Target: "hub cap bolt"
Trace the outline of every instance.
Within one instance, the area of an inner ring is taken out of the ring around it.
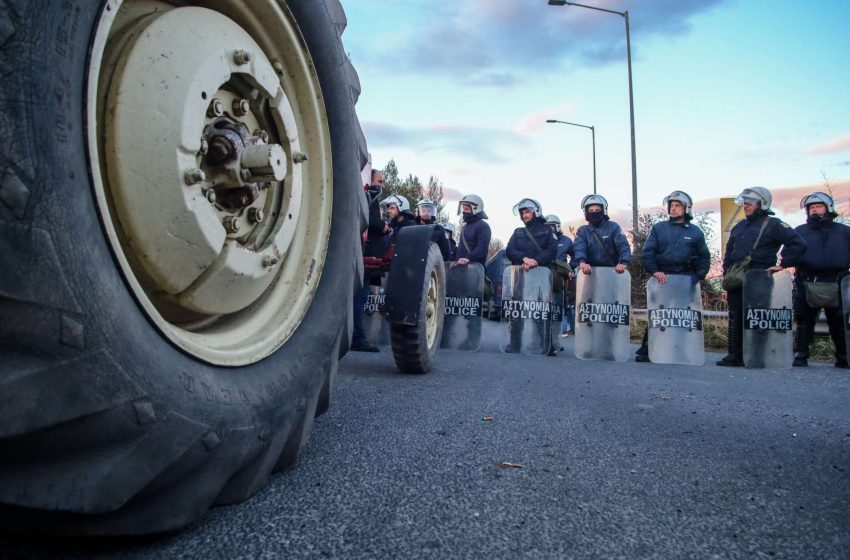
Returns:
[[[259,208],[252,207],[248,209],[248,219],[253,223],[258,223],[262,222],[264,218],[264,214],[263,210]]]
[[[247,114],[250,109],[250,105],[246,99],[234,99],[232,103],[232,107],[233,113],[237,116],[243,116]]]
[[[207,199],[209,203],[214,204],[216,201],[216,193],[214,189],[211,188],[206,190],[206,199]]]
[[[228,233],[234,233],[238,232],[239,228],[238,218],[234,216],[228,216],[223,219],[223,225],[225,229]]]
[[[217,98],[213,98],[209,105],[207,112],[207,116],[211,118],[216,117],[222,116],[224,112],[224,105],[222,101]]]
[[[277,257],[270,255],[264,255],[262,259],[262,265],[267,268],[274,266],[279,262]]]
[[[202,155],[206,155],[209,149],[209,144],[206,138],[202,138],[200,142],[200,146],[199,153]]]
[[[293,162],[297,164],[301,163],[308,160],[308,158],[307,154],[299,152],[295,152],[293,155]]]
[[[268,133],[264,130],[256,130],[255,132],[254,130],[254,135],[258,137],[260,141],[264,143],[268,143],[269,139],[269,137]]]
[[[233,53],[233,59],[235,63],[239,65],[243,65],[247,63],[251,60],[251,54],[249,51],[241,50],[235,50]]]
[[[185,170],[184,179],[187,185],[191,185],[196,184],[202,182],[206,179],[205,174],[202,170],[197,168]]]

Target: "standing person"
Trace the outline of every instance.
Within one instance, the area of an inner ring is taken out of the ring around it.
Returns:
[[[444,228],[436,222],[437,207],[433,201],[427,199],[423,199],[416,205],[416,215],[415,222],[420,225],[434,225],[431,241],[438,245],[444,262],[450,260],[451,255],[449,242],[448,242]]]
[[[458,214],[461,214],[464,223],[460,233],[460,240],[457,246],[457,264],[466,265],[471,262],[477,262],[485,266],[491,237],[491,228],[485,221],[488,217],[484,210],[483,200],[478,195],[470,194],[463,197],[458,204]]]
[[[567,337],[569,332],[571,321],[568,312],[568,308],[567,291],[573,277],[572,269],[569,262],[573,256],[573,241],[563,233],[560,219],[557,215],[551,214],[546,216],[546,224],[550,229],[556,239],[556,254],[555,263],[557,267],[557,273],[554,269],[552,274],[559,274],[561,281],[561,289],[557,290],[563,296],[562,300],[562,318],[560,332],[561,337]]]
[[[390,227],[382,218],[381,211],[378,200],[383,186],[383,176],[380,170],[372,169],[370,184],[365,187],[366,193],[369,200],[369,221],[367,230],[364,235],[363,255],[367,257],[384,257],[388,246],[388,236],[391,231]],[[364,275],[363,288],[355,295],[353,305],[353,326],[351,351],[378,352],[380,348],[368,342],[363,325],[364,306],[368,298],[371,286],[376,281],[380,286],[380,277],[374,278]]]
[[[653,226],[645,243],[642,254],[644,267],[660,284],[666,284],[668,275],[689,275],[694,284],[704,279],[710,267],[710,254],[702,230],[690,223],[693,218],[692,211],[692,199],[687,193],[677,190],[664,198],[662,204],[666,209],[669,217],[667,221],[658,223]],[[644,332],[642,343],[635,356],[635,362],[649,362],[648,349],[648,334],[649,330],[648,325]]]
[[[455,226],[450,223],[446,223],[443,227],[445,231],[447,242],[448,240],[450,251],[450,258],[447,260],[453,261],[457,261],[457,245],[454,237],[455,231]]]
[[[410,204],[406,197],[399,195],[392,195],[381,201],[380,205],[389,222],[389,227],[391,228],[390,237],[390,243],[395,242],[399,230],[405,227],[416,225],[414,213],[410,210]]]
[[[525,198],[514,206],[513,211],[515,215],[519,215],[523,222],[524,226],[516,229],[512,235],[506,247],[506,256],[513,265],[521,266],[525,272],[537,267],[548,267],[554,260],[556,256],[556,241],[551,231],[546,225],[546,221],[542,214],[542,207],[536,200]],[[521,337],[521,325],[517,322],[511,322],[511,343],[508,351],[518,351]],[[548,355],[555,356],[554,346],[550,346]],[[540,335],[545,339],[545,333]],[[544,322],[541,328],[545,328]]]
[[[824,309],[831,337],[835,347],[835,367],[848,368],[840,287],[841,279],[848,274],[850,266],[850,227],[834,221],[837,215],[832,197],[822,192],[815,192],[801,199],[800,207],[805,210],[807,217],[806,223],[795,228],[807,245],[807,249],[797,264],[794,285],[794,310],[797,326],[793,366],[806,367],[815,326],[820,309]],[[821,292],[825,292],[820,299],[816,296]]]
[[[617,273],[623,273],[630,261],[631,253],[628,241],[620,226],[608,218],[608,204],[606,199],[600,195],[593,194],[584,197],[581,206],[588,224],[580,227],[577,232],[574,244],[574,261],[578,263],[583,274],[591,274],[593,266],[600,266],[613,267]]]
[[[772,196],[766,188],[758,186],[744,189],[736,199],[736,203],[744,208],[745,219],[735,225],[731,231],[723,261],[724,274],[738,263],[751,256],[750,270],[764,270],[776,272],[799,263],[806,250],[806,243],[795,230],[777,218],[771,216],[775,213],[770,210]],[[720,366],[739,367],[743,366],[743,309],[742,288],[727,291],[727,301],[729,310],[728,327],[728,354],[716,363]],[[776,255],[782,247],[780,265],[776,264]]]

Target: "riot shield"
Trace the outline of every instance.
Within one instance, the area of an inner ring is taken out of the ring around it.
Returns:
[[[502,313],[501,317],[503,336],[500,348],[504,353],[517,353],[531,355],[545,355],[549,353],[551,345],[551,321],[552,307],[551,272],[548,268],[538,267],[524,272],[521,266],[509,266],[504,270],[502,290]]]
[[[380,312],[380,308],[384,305],[385,295],[386,274],[381,276],[381,286],[370,286],[370,292],[364,305],[363,325],[367,341],[371,344],[379,346],[384,346],[389,345],[390,341],[389,336],[389,324]]]
[[[692,283],[691,275],[672,274],[667,276],[667,283],[661,284],[652,276],[647,283],[647,318],[649,357],[651,362],[661,364],[703,365],[705,360],[702,304],[700,286]]]
[[[588,276],[579,271],[577,276],[576,329],[574,351],[577,358],[587,360],[593,359],[615,361],[627,361],[630,354],[630,307],[631,297],[630,275],[627,270],[620,274],[616,273],[613,267],[596,266]]]
[[[844,326],[844,331],[845,339],[848,343],[847,348],[850,348],[850,276],[847,276],[842,279],[840,284],[841,298],[843,308]]]
[[[563,315],[565,311],[565,295],[564,291],[552,292],[551,334],[550,336],[553,347],[557,350],[561,347],[560,337]]]
[[[444,311],[445,315],[441,343],[441,348],[445,348],[470,351],[478,351],[480,347],[483,310],[484,280],[484,267],[479,263],[471,263],[467,265],[452,264],[446,271],[446,291]]]
[[[752,270],[747,272],[743,287],[743,361],[747,368],[778,368],[790,367],[793,360],[792,317],[792,295],[790,274],[783,272],[771,274],[764,270]]]

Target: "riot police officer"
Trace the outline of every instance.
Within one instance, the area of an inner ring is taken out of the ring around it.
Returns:
[[[591,274],[593,266],[604,266],[613,267],[617,273],[623,273],[630,261],[631,251],[627,239],[620,226],[608,218],[608,204],[606,199],[600,195],[593,194],[584,197],[581,206],[588,224],[580,227],[577,232],[574,244],[574,261],[579,263],[579,267],[584,274]]]
[[[447,223],[443,225],[446,237],[447,241],[448,239],[450,255],[449,261],[457,261],[457,245],[454,237],[455,231],[455,226],[451,223]]]
[[[485,220],[489,218],[484,210],[484,203],[480,196],[473,194],[462,197],[458,204],[458,214],[462,215],[462,219],[464,223],[460,233],[460,240],[457,246],[457,264],[465,265],[471,262],[477,262],[485,266],[491,238],[491,228]]]
[[[423,199],[416,205],[416,215],[415,222],[420,225],[433,225],[431,241],[437,244],[439,248],[444,261],[450,260],[451,255],[450,248],[443,226],[436,222],[437,207],[433,201],[427,199]]]
[[[389,225],[391,229],[391,241],[394,242],[397,236],[399,230],[405,227],[416,225],[414,213],[411,211],[409,202],[406,197],[399,195],[392,195],[380,202],[381,208],[389,221]]]
[[[525,271],[538,266],[546,267],[555,259],[557,244],[551,231],[546,225],[546,221],[542,214],[542,207],[536,200],[525,198],[515,205],[513,209],[514,215],[519,215],[525,226],[515,230],[506,246],[506,255],[512,264],[522,266]]]
[[[557,215],[551,214],[546,216],[546,224],[553,233],[556,240],[556,257],[555,259],[556,269],[553,269],[553,274],[559,275],[560,282],[556,281],[553,275],[553,291],[559,293],[563,296],[562,307],[563,312],[560,331],[562,337],[568,336],[568,332],[572,321],[569,311],[567,296],[568,288],[573,276],[572,269],[568,261],[573,258],[573,241],[567,236],[562,231],[560,218]]]
[[[691,197],[683,191],[676,190],[663,199],[662,205],[667,209],[669,220],[653,225],[644,245],[642,256],[644,267],[661,285],[667,283],[667,275],[689,275],[694,283],[703,280],[707,274],[710,266],[710,254],[702,229],[690,223],[693,218]],[[644,333],[642,343],[635,356],[635,362],[649,362],[648,351],[648,326]]]
[[[830,334],[835,347],[835,367],[848,368],[842,309],[839,284],[850,268],[850,227],[834,221],[837,215],[832,197],[822,192],[815,192],[802,198],[800,207],[805,210],[807,218],[806,223],[794,228],[807,243],[807,249],[797,266],[794,284],[794,310],[797,323],[793,366],[804,367],[808,365],[809,348],[813,338],[815,323],[822,307],[826,316]]]
[[[795,230],[777,218],[771,216],[775,213],[770,210],[772,196],[766,188],[758,186],[744,189],[736,199],[736,203],[744,208],[745,219],[734,226],[730,234],[723,261],[724,274],[734,265],[745,260],[748,255],[751,257],[750,270],[764,270],[775,272],[798,264],[806,249],[806,243]],[[717,366],[743,367],[743,309],[742,288],[727,291],[727,301],[729,310],[728,327],[728,354],[718,361]],[[776,265],[776,256],[782,246],[780,264]]]

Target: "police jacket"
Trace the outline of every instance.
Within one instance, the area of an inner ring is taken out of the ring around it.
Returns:
[[[461,230],[460,240],[457,244],[457,258],[466,258],[471,262],[477,262],[485,266],[491,237],[491,230],[489,224],[479,216],[473,215],[465,224]]]
[[[580,264],[586,263],[592,266],[615,266],[619,264],[629,264],[631,255],[630,248],[627,239],[619,225],[605,217],[598,226],[587,224],[580,227],[576,234],[573,251],[574,255],[573,260]],[[602,247],[596,237],[598,236],[602,242]]]
[[[446,230],[440,225],[436,223],[436,219],[432,218],[427,222],[423,222],[418,216],[415,221],[419,225],[434,225],[432,232],[431,241],[437,244],[439,248],[444,261],[449,260],[451,256],[449,243],[446,237]]]
[[[560,234],[555,234],[556,240],[556,260],[561,261],[567,261],[567,257],[573,258],[573,241],[567,236],[562,233]]]
[[[527,226],[516,229],[512,235],[506,248],[506,255],[513,265],[521,265],[525,257],[532,258],[537,261],[539,266],[547,266],[556,258],[556,241],[549,227],[545,223],[545,219],[538,217],[534,217]]]
[[[807,248],[806,242],[800,237],[799,233],[777,218],[772,217],[761,211],[743,220],[734,226],[727,242],[725,255],[723,261],[724,272],[736,263],[741,261],[750,253],[758,236],[763,220],[769,220],[758,246],[752,254],[751,269],[765,269],[775,265],[777,252],[782,248],[780,265],[784,268],[794,266],[800,262]]]
[[[407,215],[403,214],[397,219],[389,224],[392,229],[391,238],[391,242],[395,243],[399,230],[405,227],[413,226],[417,225],[414,219]]]
[[[389,243],[388,234],[384,233],[385,222],[382,218],[378,199],[380,191],[374,197],[370,197],[369,208],[369,221],[363,251],[364,256],[371,257],[383,257],[386,253]]]
[[[450,249],[450,256],[448,260],[453,261],[457,260],[457,244],[452,236],[448,241]]]
[[[671,273],[689,273],[700,279],[706,278],[710,265],[710,255],[703,232],[699,227],[692,224],[687,219],[681,223],[670,220],[658,223],[653,226],[645,243],[642,254],[644,267],[651,275],[656,272]]]
[[[830,216],[819,223],[812,221],[794,228],[807,244],[807,248],[797,265],[797,277],[803,279],[815,277],[825,280],[833,280],[847,272],[850,267],[850,227],[840,223],[836,223]]]

